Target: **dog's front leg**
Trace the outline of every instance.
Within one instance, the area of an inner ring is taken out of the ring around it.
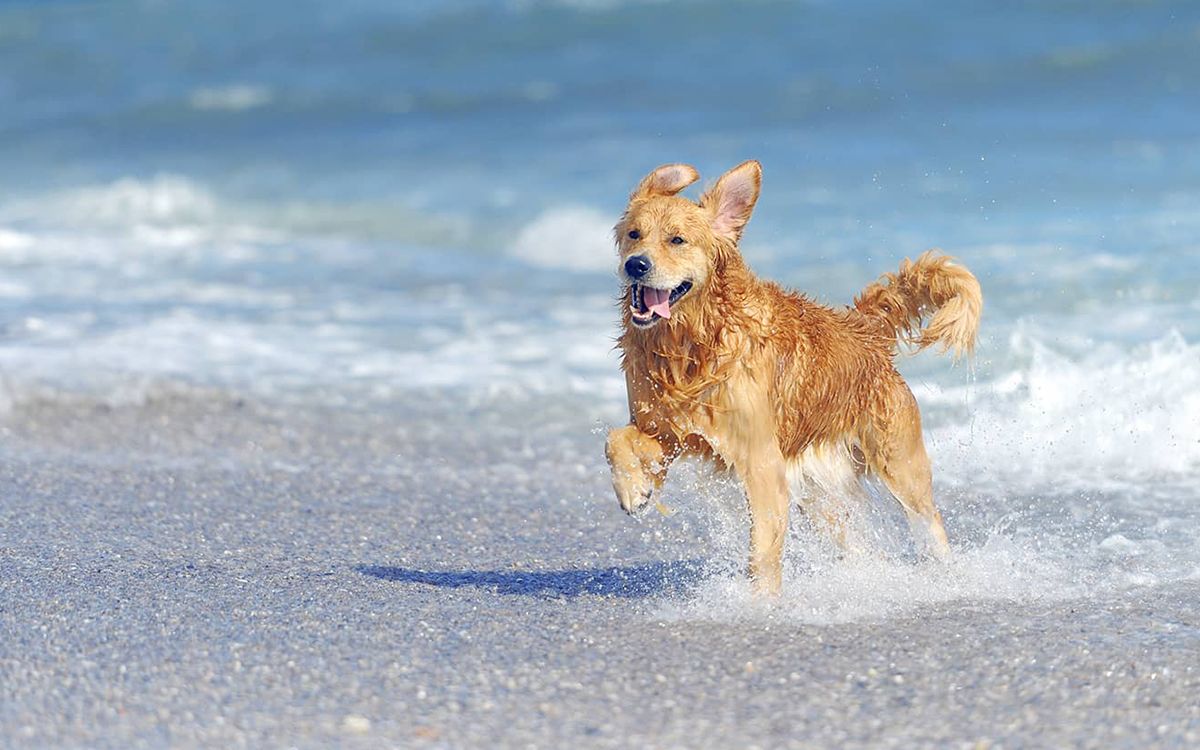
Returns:
[[[749,574],[757,592],[775,596],[780,591],[782,575],[782,556],[788,521],[789,497],[784,458],[773,440],[747,456],[735,466],[746,491],[751,518]]]
[[[670,454],[665,450],[661,441],[643,432],[634,424],[610,430],[606,444],[606,455],[612,471],[612,483],[621,507],[628,513],[633,514],[649,503],[654,492],[661,487],[665,477]]]

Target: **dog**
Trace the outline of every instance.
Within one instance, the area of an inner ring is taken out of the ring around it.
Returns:
[[[762,169],[758,161],[748,161],[726,172],[696,203],[678,194],[700,178],[693,166],[672,163],[655,169],[638,184],[614,230],[619,253],[621,332],[618,342],[628,392],[629,424],[609,431],[605,449],[620,506],[630,515],[647,506],[661,489],[672,461],[683,456],[703,457],[736,474],[744,489],[751,518],[749,573],[755,591],[773,595],[779,591],[792,483],[801,484],[800,508],[828,527],[835,540],[846,545],[846,518],[837,497],[874,476],[900,502],[916,534],[926,529],[927,548],[943,560],[950,551],[941,516],[933,501],[931,468],[923,440],[918,403],[893,363],[902,343],[951,350],[956,357],[972,354],[983,305],[978,280],[955,260],[932,249],[866,287],[849,307],[834,309],[757,277],[745,263],[737,246],[760,193]]]

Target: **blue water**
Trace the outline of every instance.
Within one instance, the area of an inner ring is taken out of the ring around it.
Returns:
[[[693,162],[708,181],[748,157],[765,164],[764,191],[742,247],[755,270],[837,304],[904,257],[937,245],[961,258],[981,279],[987,304],[978,359],[968,368],[924,355],[903,364],[921,404],[951,530],[993,559],[971,591],[985,593],[1033,548],[1063,550],[1068,560],[1037,558],[1021,579],[1037,590],[1042,570],[1062,570],[1066,592],[1087,574],[1143,584],[1200,576],[1196,482],[1200,477],[1200,5],[1191,2],[857,3],[561,1],[271,2],[0,2],[0,414],[34,402],[77,399],[137,404],[180,392],[383,411],[414,430],[486,430],[503,421],[531,441],[548,433],[578,436],[620,419],[625,399],[613,352],[617,287],[609,232],[632,185],[661,162]],[[484,491],[494,475],[463,465],[464,482]],[[1039,530],[1028,545],[1003,532],[1013,526]]]
[[[620,393],[606,345],[613,332],[610,225],[634,181],[659,162],[690,161],[709,179],[747,157],[765,163],[765,189],[743,249],[759,271],[838,303],[905,256],[936,245],[962,257],[983,280],[989,311],[979,372],[999,376],[1033,357],[1019,335],[1076,358],[1095,341],[1112,342],[1127,353],[1176,331],[1187,345],[1200,335],[1196,290],[1200,277],[1200,130],[1200,8],[1192,3],[949,3],[501,2],[459,2],[9,3],[0,4],[0,362],[7,364],[12,401],[30,384],[109,391],[132,379],[214,385],[282,397],[299,389],[335,401],[443,388],[540,393],[593,387]],[[954,385],[943,369],[932,363],[927,377]]]
[[[936,245],[960,256],[982,278],[989,307],[978,370],[985,380],[1022,377],[1042,346],[1080,367],[1099,343],[1136,360],[1139,348],[1174,341],[1188,351],[1200,334],[1196,289],[1200,279],[1200,130],[1200,7],[1190,3],[863,3],[579,2],[299,3],[6,3],[0,6],[0,312],[0,356],[11,403],[48,388],[107,394],[173,383],[240,390],[275,399],[300,393],[339,403],[410,398],[430,390],[493,394],[600,393],[601,412],[621,394],[608,344],[613,332],[610,226],[635,180],[662,161],[692,161],[708,179],[747,157],[765,163],[765,188],[743,250],[758,271],[838,303],[903,257]],[[908,366],[936,388],[962,386],[962,374],[920,360]]]

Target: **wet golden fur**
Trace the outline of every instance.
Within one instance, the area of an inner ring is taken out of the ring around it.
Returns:
[[[629,396],[630,424],[610,432],[606,447],[618,500],[631,513],[646,505],[662,484],[671,461],[683,455],[703,455],[736,472],[744,485],[751,514],[750,574],[759,590],[775,592],[780,586],[782,548],[790,502],[789,477],[806,476],[836,495],[838,483],[877,475],[920,527],[928,529],[936,555],[949,552],[940,516],[932,500],[930,469],[922,438],[917,403],[892,362],[901,340],[923,347],[936,345],[960,355],[972,352],[982,305],[980,287],[970,271],[932,250],[864,289],[852,307],[833,309],[756,277],[744,262],[736,246],[761,189],[761,166],[751,160],[729,171],[695,203],[676,194],[699,178],[693,167],[677,164],[660,167],[638,184],[616,229],[622,267],[633,254],[649,259],[653,269],[638,283],[669,290],[688,280],[693,285],[671,308],[671,315],[646,328],[633,325],[628,274],[621,272],[627,285],[621,302],[623,330],[619,343]],[[800,499],[803,508],[821,517],[836,538],[843,540],[838,507]]]

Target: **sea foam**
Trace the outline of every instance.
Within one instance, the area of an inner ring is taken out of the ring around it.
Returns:
[[[615,271],[617,263],[611,229],[616,220],[592,208],[577,206],[566,206],[546,210],[521,229],[510,249],[513,256],[538,267],[583,272],[596,272]]]
[[[981,474],[1021,487],[1044,485],[1127,486],[1157,475],[1192,472],[1200,468],[1200,347],[1185,340],[1178,332],[1170,332],[1156,340],[1125,348],[1112,343],[1098,343],[1076,358],[1018,330],[1007,344],[1014,357],[1027,360],[1025,365],[997,375],[990,381],[945,390],[937,398],[960,399],[967,405],[966,418],[930,429],[928,436],[935,464],[944,477],[959,484],[974,484]]]

